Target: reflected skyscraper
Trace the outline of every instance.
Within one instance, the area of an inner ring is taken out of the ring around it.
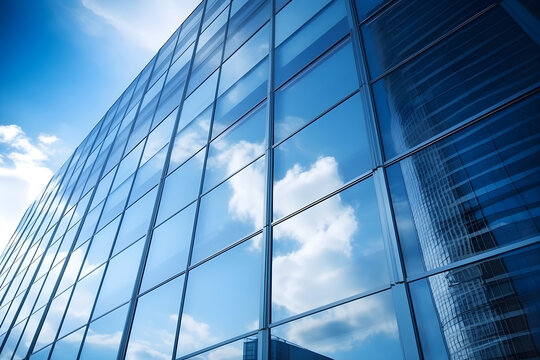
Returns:
[[[0,259],[0,359],[337,359],[534,359],[540,357],[540,100],[539,7],[525,0],[490,1],[204,0],[176,31],[97,124],[24,215]]]

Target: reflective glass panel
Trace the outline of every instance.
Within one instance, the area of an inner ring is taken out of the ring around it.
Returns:
[[[141,256],[145,239],[143,238],[110,260],[98,297],[93,315],[94,320],[97,317],[128,300],[132,295],[133,288],[138,270]]]
[[[225,58],[227,58],[247,40],[268,18],[270,13],[268,0],[233,0],[232,5],[226,44],[225,47]]]
[[[540,61],[539,47],[501,7],[497,7],[443,41],[374,84],[373,88],[385,153],[387,159],[393,158],[414,146],[500,102],[540,80],[540,72],[537,65]]]
[[[293,211],[339,188],[349,181],[372,168],[371,155],[365,122],[363,116],[363,109],[360,94],[356,94],[346,101],[275,148],[274,153],[274,166],[273,215],[274,219],[287,215]]]
[[[388,291],[376,294],[276,327],[271,330],[271,354],[273,359],[293,360],[316,359],[350,360],[357,359],[403,359],[398,333],[398,326],[394,309],[392,294]]]
[[[339,45],[298,76],[289,82],[275,93],[275,130],[274,142],[279,141],[317,116],[358,88],[358,81],[356,72],[354,56],[351,43],[347,40]]]
[[[66,312],[61,330],[59,334],[59,338],[70,332],[87,323],[95,300],[97,291],[101,281],[104,269],[104,265],[98,269],[79,281],[76,285],[68,308]]]
[[[375,190],[372,178],[368,179],[336,195],[275,226],[273,230],[272,293],[272,320],[274,321],[366,291],[389,282],[389,275]]]
[[[345,35],[349,30],[344,0],[336,0],[332,2],[327,0],[296,0],[291,2],[276,15],[275,85],[278,86],[332,45]]]
[[[267,110],[266,103],[255,109],[217,138],[210,145],[208,160],[206,166],[204,185],[204,190],[209,189],[217,184],[256,158],[264,153],[266,146]],[[214,123],[214,130],[219,129],[221,125]]]
[[[540,222],[538,198],[540,191],[540,96],[536,95],[518,103],[420,151],[392,166],[387,170],[395,216],[406,267],[409,274],[431,270],[491,249],[529,239],[539,238],[540,232]]]
[[[159,283],[180,272],[185,270],[191,241],[196,204],[193,204],[154,229],[151,243],[146,263],[145,270],[141,287],[141,292]]]
[[[94,237],[91,244],[81,272],[81,277],[84,276],[107,260],[109,256],[110,252],[116,233],[120,219],[120,217],[118,217],[99,232]]]
[[[452,359],[460,358],[467,359],[531,359],[540,357],[538,334],[540,330],[540,272],[538,268],[540,261],[540,248],[536,246],[478,263],[462,267],[411,283],[410,289],[421,343],[425,358]]]
[[[407,1],[396,1],[393,5],[388,7],[379,15],[362,27],[364,43],[369,66],[372,78],[376,78],[382,73],[420,50],[435,40],[471,17],[495,1],[491,0],[479,0],[475,1],[459,0],[441,0],[434,2],[428,2],[420,0],[409,0]]]
[[[77,357],[81,342],[84,334],[85,328],[83,328],[59,340],[58,340],[49,359],[51,360],[67,360],[76,359]]]
[[[189,160],[166,178],[159,208],[157,223],[161,222],[196,199],[199,193],[202,169],[205,155],[205,151],[203,150]]]
[[[178,343],[177,356],[184,355],[221,341],[258,328],[262,251],[262,236],[260,235],[228,251],[190,271],[189,275]]]
[[[124,326],[128,307],[128,303],[101,318],[91,323],[89,326],[82,349],[80,359],[92,360],[95,359],[115,359],[117,355]]]
[[[227,344],[220,347],[189,358],[191,360],[217,360],[215,359],[224,360],[257,360],[258,356],[257,352],[258,348],[258,340],[257,336],[250,336],[250,337]]]
[[[265,159],[262,157],[204,196],[201,200],[199,212],[192,259],[192,265],[223,248],[262,228],[263,222],[263,214]]]
[[[70,296],[72,290],[68,290],[63,293],[54,299],[52,301],[44,322],[38,337],[35,345],[35,349],[38,349],[50,343],[54,340],[60,324]]]
[[[167,359],[172,356],[178,317],[179,308],[183,290],[184,277],[181,276],[173,280],[145,295],[139,298],[136,309],[125,358],[126,360],[133,359]]]
[[[148,193],[125,211],[124,217],[121,223],[117,238],[115,242],[113,253],[117,253],[127,246],[147,233],[156,198],[157,190],[155,187],[151,192]]]

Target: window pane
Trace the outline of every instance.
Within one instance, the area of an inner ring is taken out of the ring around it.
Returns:
[[[118,234],[114,247],[113,253],[117,253],[136,240],[143,236],[147,233],[156,198],[157,190],[156,188],[150,192],[126,210]]]
[[[266,146],[266,121],[267,111],[266,102],[255,109],[217,138],[211,143],[205,172],[204,189],[206,190],[216,185],[221,181],[253,160],[264,153]],[[220,132],[216,128],[220,128],[219,124],[214,123],[214,131]]]
[[[101,318],[90,324],[81,353],[80,360],[85,359],[89,360],[98,359],[115,359],[117,355],[123,330],[128,308],[128,305],[126,304]]]
[[[61,337],[68,333],[87,323],[95,300],[97,291],[101,281],[104,269],[104,265],[102,267],[92,273],[78,282],[75,287],[70,303],[63,322],[62,328],[58,336]]]
[[[274,170],[273,215],[274,219],[284,216],[339,188],[349,181],[372,168],[371,155],[365,122],[363,116],[363,109],[360,94],[357,94],[275,148],[274,153]]]
[[[272,320],[276,321],[374,288],[389,282],[389,277],[375,190],[372,177],[336,195],[273,227],[272,295]]]
[[[165,180],[161,201],[159,208],[157,223],[161,222],[196,199],[199,193],[202,169],[205,155],[205,151],[203,150],[186,162],[177,170],[168,176]]]
[[[270,13],[268,0],[234,0],[232,3],[231,15],[225,49],[225,58],[228,58],[237,49],[266,21],[267,21]]]
[[[358,81],[355,66],[354,56],[351,43],[347,40],[334,49],[298,76],[277,91],[275,95],[275,142],[279,141],[295,130],[308,122],[358,88]]]
[[[328,5],[328,0],[296,0],[291,2],[276,15],[276,41],[275,62],[276,66],[275,77],[275,86],[279,86],[291,76],[348,33],[349,29],[345,4],[343,0],[337,0]]]
[[[168,172],[170,173],[176,169],[189,158],[196,153],[206,145],[208,140],[208,134],[210,126],[212,110],[212,106],[210,106],[194,119],[191,123],[184,125],[177,135],[173,145]]]
[[[258,356],[257,352],[258,346],[258,340],[257,336],[252,336],[222,346],[218,348],[189,358],[191,360],[217,360],[215,359],[224,360],[257,360]]]
[[[537,65],[540,61],[540,52],[538,47],[501,7],[496,7],[452,36],[374,84],[373,88],[385,153],[388,159],[394,157],[437,134],[471,117],[540,80],[540,72]]]
[[[398,333],[398,328],[391,293],[387,291],[380,293],[303,318],[272,329],[271,348],[272,358],[288,360],[321,359],[347,360],[352,359],[403,359]]]
[[[131,297],[138,270],[145,239],[143,238],[110,260],[97,301],[93,315],[94,319],[99,316],[117,306],[130,299]]]
[[[86,242],[71,254],[68,264],[65,269],[60,283],[56,292],[56,294],[59,294],[70,286],[73,285],[77,278],[87,250],[89,242]]]
[[[478,359],[499,358],[503,359],[534,358],[540,357],[538,342],[540,311],[540,272],[538,268],[540,261],[540,249],[534,246],[475,264],[455,269],[411,283],[410,289],[421,343],[425,358],[453,359],[458,358]]]
[[[196,204],[191,205],[164,223],[159,226],[154,230],[145,268],[144,276],[141,287],[142,292],[178,273],[185,270],[191,242]]]
[[[420,0],[397,1],[382,13],[365,25],[362,29],[367,58],[372,78],[376,78],[382,73],[420,50],[477,13],[495,1],[491,0],[468,1],[464,0],[445,0],[433,2],[428,2]]]
[[[259,300],[262,263],[262,236],[260,235],[228,251],[190,271],[183,312],[177,352],[177,356],[185,355],[210,345],[258,328],[259,308]],[[202,328],[204,333],[199,333]]]
[[[50,343],[54,340],[56,333],[59,327],[71,293],[69,289],[54,299],[52,301],[44,322],[36,342],[35,348],[38,349]]]
[[[90,246],[83,268],[81,272],[81,277],[89,273],[107,260],[109,256],[113,241],[114,241],[120,218],[121,217],[116,218],[116,219],[95,235]]]
[[[129,201],[130,205],[140,197],[159,183],[163,171],[163,167],[169,146],[165,146],[156,154],[153,157],[140,167],[136,175]],[[149,214],[151,214],[151,208],[149,208]]]
[[[178,131],[188,124],[206,109],[213,102],[217,83],[217,72],[216,72],[185,100],[182,108]]]
[[[175,335],[181,298],[183,289],[184,277],[181,276],[139,298],[137,305],[129,340],[125,359],[169,359],[172,355]]]
[[[539,236],[540,222],[538,196],[540,189],[540,96],[536,95],[518,103],[411,156],[388,168],[388,177],[401,246],[408,272],[417,274],[427,270],[431,270],[491,249]]]
[[[177,111],[174,111],[156,127],[152,131],[148,136],[147,141],[145,145],[144,152],[141,159],[141,164],[143,164],[151,158],[168,143],[172,135],[172,132],[176,118]]]
[[[192,265],[225,247],[262,228],[263,222],[263,213],[265,161],[263,157],[247,167],[213,190],[201,199],[192,259]]]
[[[75,332],[60,340],[56,343],[53,351],[51,355],[50,360],[64,360],[73,359],[77,358],[78,353],[82,339],[84,334],[85,328],[83,328]]]

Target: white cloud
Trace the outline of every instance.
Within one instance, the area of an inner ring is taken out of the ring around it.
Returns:
[[[111,27],[126,40],[132,44],[150,52],[155,53],[174,31],[194,9],[201,0],[156,0],[152,1],[132,0],[109,1],[105,0],[80,0],[85,12],[79,14],[79,20],[89,34],[94,36],[105,35],[110,36],[110,32],[103,31],[103,27]]]
[[[0,179],[0,247],[3,248],[15,229],[26,209],[45,186],[53,174],[48,165],[48,160],[58,151],[52,145],[60,140],[54,135],[40,134],[36,141],[27,136],[21,127],[17,125],[0,125]]]

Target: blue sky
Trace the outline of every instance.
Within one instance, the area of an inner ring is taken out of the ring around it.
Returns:
[[[0,250],[9,238],[27,207],[90,130],[160,47],[200,1],[196,0],[42,0],[31,1],[4,0],[0,2],[0,93]]]

